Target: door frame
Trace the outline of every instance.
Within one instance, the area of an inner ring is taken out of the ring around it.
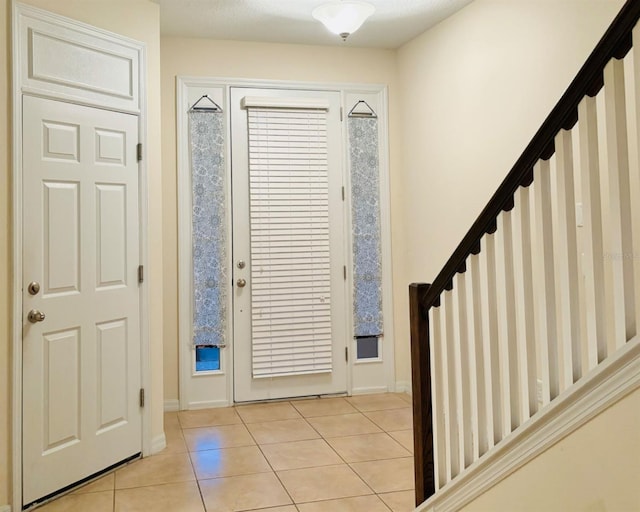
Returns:
[[[23,192],[22,131],[23,126],[22,105],[23,96],[28,95],[95,108],[136,115],[138,119],[138,135],[143,147],[147,147],[146,61],[146,48],[144,43],[65,17],[34,7],[13,1],[11,2],[12,114],[12,223],[12,314],[12,402],[11,406],[12,422],[11,442],[12,480],[11,490],[12,506],[15,510],[21,510],[23,505],[22,490],[23,467],[22,462],[22,448],[23,352],[22,347],[23,301],[23,233],[22,196]],[[45,23],[58,29],[72,31],[80,37],[90,37],[97,38],[114,47],[125,49],[133,55],[137,63],[137,72],[131,75],[138,85],[131,90],[131,104],[127,105],[121,100],[113,99],[106,95],[85,93],[73,89],[73,84],[67,88],[45,80],[28,83],[23,72],[27,64],[21,39],[23,17],[38,23]],[[147,404],[152,403],[150,360],[148,282],[140,284],[140,312],[141,386],[146,390]],[[148,176],[146,158],[138,162],[139,176],[139,228],[140,264],[148,268],[148,236],[147,232],[148,206]],[[143,455],[153,454],[151,422],[151,407],[147,405],[142,411],[141,444]]]
[[[379,130],[381,231],[383,275],[383,312],[385,332],[379,359],[371,361],[356,361],[356,349],[351,322],[347,322],[347,345],[349,349],[349,358],[347,366],[347,395],[356,394],[395,391],[395,356],[391,249],[390,190],[388,87],[383,84],[374,84],[248,79],[212,77],[176,76],[176,121],[178,204],[178,294],[179,310],[178,341],[179,401],[165,401],[165,411],[227,406],[233,404],[233,318],[228,318],[230,344],[221,353],[221,371],[196,375],[193,369],[193,351],[191,345],[192,295],[191,282],[191,216],[187,208],[191,201],[187,111],[194,101],[206,94],[223,108],[225,119],[225,166],[228,178],[231,172],[229,100],[231,87],[328,91],[340,91],[342,100],[343,121],[341,126],[344,150],[342,156],[346,194],[345,231],[346,264],[348,276],[346,290],[348,305],[353,294],[350,260],[352,254],[351,237],[348,231],[351,220],[347,113],[357,100],[362,99],[377,107],[380,124]],[[229,295],[228,311],[231,316],[233,291]],[[227,220],[228,233],[232,235],[230,213]],[[228,198],[231,198],[231,182],[227,183]],[[228,256],[230,268],[232,264],[232,255],[230,250]]]

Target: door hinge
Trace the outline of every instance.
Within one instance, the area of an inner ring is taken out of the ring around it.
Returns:
[[[143,265],[139,265],[138,270],[138,283],[143,283],[144,281],[144,269]]]
[[[347,271],[346,266],[347,265],[343,266],[343,277],[345,281],[347,278]]]
[[[141,388],[139,392],[139,405],[141,408],[145,406],[145,393],[144,388]]]
[[[143,161],[142,160],[142,143],[138,143],[136,147],[136,154],[137,162]]]
[[[342,123],[343,119],[343,107],[340,107],[340,120]]]
[[[345,360],[347,363],[349,359],[348,356],[348,347],[345,347]]]
[[[342,201],[346,200],[345,199],[345,188],[346,187],[342,186]]]

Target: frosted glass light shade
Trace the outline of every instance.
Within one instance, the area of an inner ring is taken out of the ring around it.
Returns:
[[[312,16],[321,22],[332,32],[341,36],[344,40],[361,26],[367,18],[373,14],[375,7],[369,3],[357,0],[333,0],[318,7],[312,12]]]

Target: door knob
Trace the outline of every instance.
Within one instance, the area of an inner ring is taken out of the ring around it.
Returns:
[[[242,278],[239,278],[236,283],[238,287],[240,287],[241,288],[246,286],[246,280]]]
[[[28,314],[28,318],[29,322],[34,323],[41,322],[45,320],[45,314],[41,312],[38,310],[31,310]]]

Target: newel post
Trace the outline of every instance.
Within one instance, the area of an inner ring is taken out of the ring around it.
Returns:
[[[424,298],[431,284],[414,283],[409,285],[410,307],[411,362],[412,372],[413,420],[414,430],[414,463],[416,507],[435,493],[435,485],[433,439],[431,375],[429,326],[428,311],[422,306]]]

